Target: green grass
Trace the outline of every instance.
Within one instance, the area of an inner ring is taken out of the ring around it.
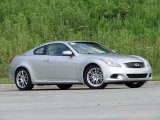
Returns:
[[[155,81],[159,80],[160,82],[160,75],[154,75],[153,78],[153,80],[157,80]]]
[[[151,63],[153,70],[153,74],[160,74],[160,70],[159,68],[160,64],[159,60],[160,60],[160,12],[159,13],[160,5],[160,0],[0,0],[0,77],[4,77],[8,76],[5,74],[8,67],[8,63],[13,56],[20,54],[38,45],[49,41],[62,40],[90,40],[98,42],[105,45],[114,50],[122,54],[134,54],[139,55],[147,59]]]
[[[11,84],[12,83],[11,80],[10,80],[7,78],[0,78],[0,84]]]

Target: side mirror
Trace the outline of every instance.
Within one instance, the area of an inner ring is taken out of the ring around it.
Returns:
[[[63,51],[63,55],[66,56],[73,56],[73,53],[70,51]]]

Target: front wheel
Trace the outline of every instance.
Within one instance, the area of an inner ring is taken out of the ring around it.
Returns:
[[[126,86],[130,88],[138,88],[142,86],[142,84],[143,86],[145,82],[132,82],[130,83],[125,83]]]
[[[73,84],[59,84],[56,86],[62,90],[66,90],[71,88]]]
[[[104,83],[102,70],[101,69],[99,66],[95,65],[92,65],[90,66],[85,70],[84,75],[84,81],[87,86],[92,89],[104,89],[107,85],[107,83]]]
[[[26,69],[22,68],[20,69],[16,72],[15,81],[16,85],[19,90],[31,90],[34,86],[31,81],[30,75],[28,71]]]

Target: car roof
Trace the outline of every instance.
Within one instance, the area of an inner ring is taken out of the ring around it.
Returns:
[[[47,42],[43,44],[41,44],[38,46],[37,46],[30,50],[22,54],[25,55],[33,54],[33,51],[40,47],[50,44],[55,43],[62,43],[66,44],[80,42],[85,42],[83,43],[87,42],[85,43],[90,42],[97,43],[93,41],[84,41],[80,40],[82,41],[55,41]]]
[[[35,47],[34,49],[38,48],[42,46],[54,43],[63,43],[63,44],[76,43],[80,42],[87,43],[89,42],[96,43],[98,42],[90,41],[84,41],[80,40],[82,41],[53,41],[45,43]]]
[[[68,43],[81,42],[85,42],[83,43],[88,42],[92,42],[97,43],[93,41],[84,41],[80,40],[82,41],[54,41],[46,43],[44,44],[57,43]]]

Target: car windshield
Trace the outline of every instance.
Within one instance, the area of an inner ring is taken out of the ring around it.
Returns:
[[[74,51],[75,49],[78,53],[83,54],[100,54],[113,53],[113,51],[99,44],[92,42],[73,42],[69,44],[73,47]]]

